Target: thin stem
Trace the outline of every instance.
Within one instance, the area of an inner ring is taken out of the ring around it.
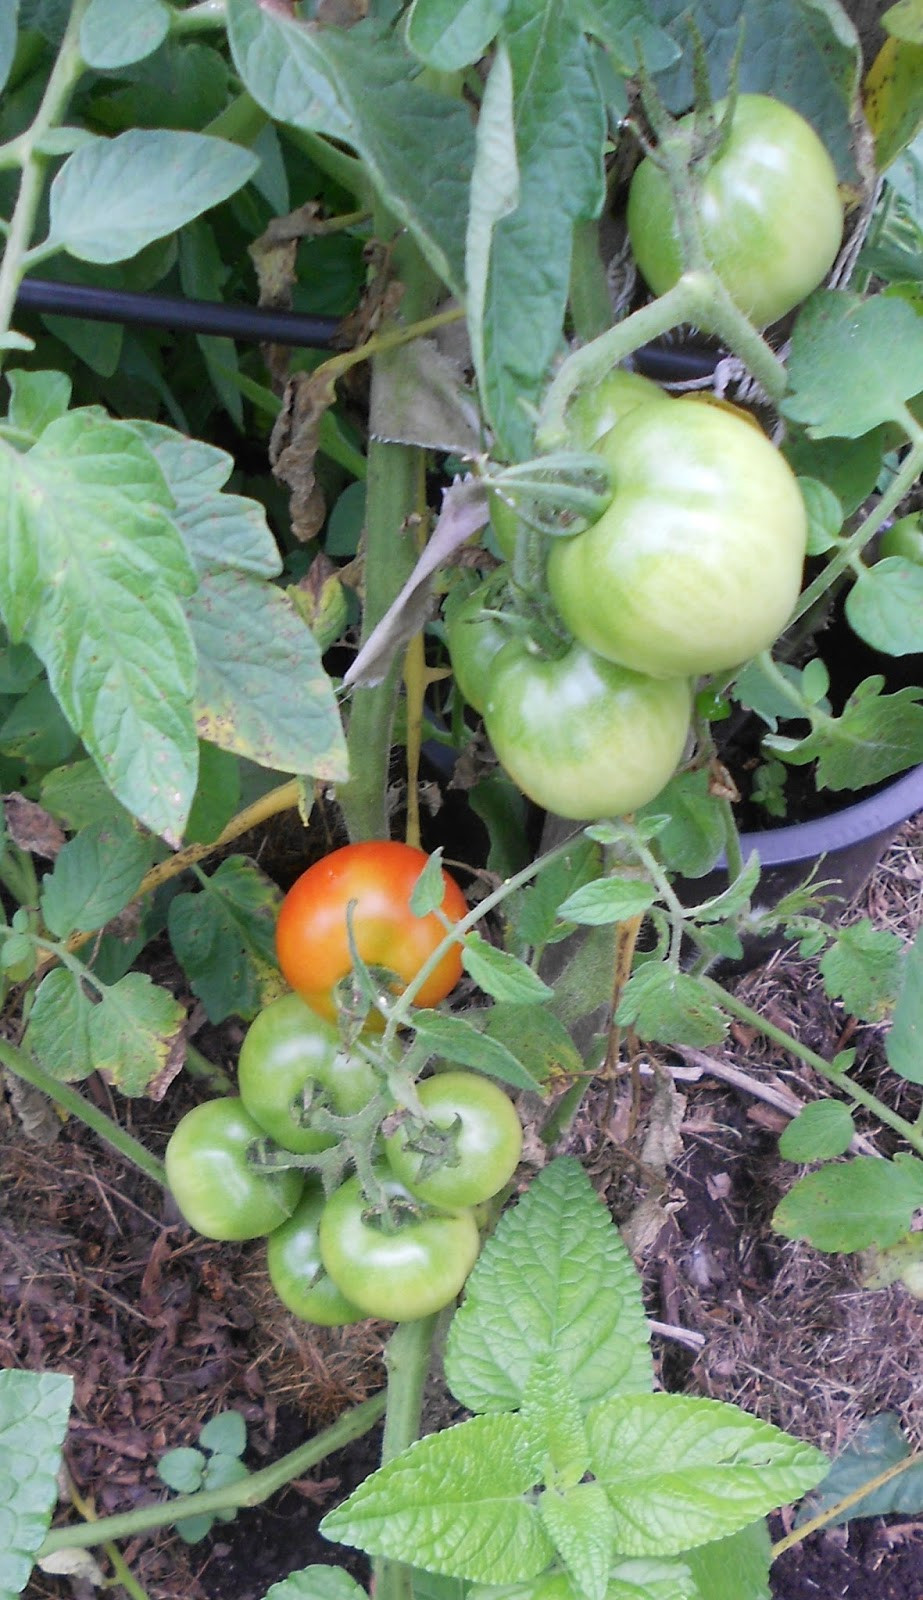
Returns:
[[[727,796],[719,797],[719,805],[724,830],[725,848],[725,856],[729,880],[733,882],[742,874],[744,865],[739,832],[731,803]]]
[[[148,1594],[135,1578],[119,1550],[111,1541],[107,1541],[103,1548],[118,1581],[132,1600],[149,1600]],[[69,1473],[66,1473],[67,1495],[76,1510],[89,1522],[94,1522],[99,1520],[93,1506],[79,1492]]]
[[[911,1468],[919,1466],[923,1460],[923,1452],[915,1452],[886,1469],[775,1543],[770,1550],[773,1562],[782,1553],[798,1544],[815,1532],[829,1524],[871,1494]]]
[[[181,11],[171,8],[170,28],[175,35],[182,35],[216,29],[224,26],[226,22],[226,7],[225,0],[201,0],[199,3]]]
[[[437,1314],[397,1325],[386,1347],[385,1357],[388,1374],[388,1400],[382,1446],[382,1465],[395,1458],[419,1436],[424,1389],[431,1359],[433,1339],[439,1320]],[[373,1591],[377,1600],[412,1600],[411,1569],[403,1563],[380,1558],[375,1562]]]
[[[0,1064],[14,1075],[42,1092],[69,1114],[75,1116],[122,1156],[163,1189],[168,1188],[164,1164],[117,1123],[69,1085],[54,1078],[36,1063],[22,1049],[0,1039]]]
[[[109,1540],[126,1538],[203,1514],[259,1505],[290,1482],[300,1477],[327,1457],[368,1432],[385,1413],[386,1397],[383,1392],[361,1403],[339,1417],[335,1423],[271,1465],[251,1474],[247,1478],[223,1487],[144,1506],[88,1524],[55,1528],[46,1538],[36,1558],[41,1559],[61,1549],[92,1547]]]
[[[876,1096],[854,1081],[845,1073],[838,1070],[824,1058],[803,1044],[791,1034],[767,1020],[765,1016],[751,1008],[712,980],[706,980],[716,1003],[809,1065],[824,1078],[838,1087],[850,1098],[874,1112],[877,1117],[901,1135],[919,1154],[923,1155],[923,1132],[894,1111]]]
[[[284,129],[284,137],[307,155],[320,172],[330,178],[348,193],[354,194],[366,209],[370,207],[370,187],[363,162],[339,149],[318,133],[286,123]]]
[[[72,92],[83,70],[78,43],[80,25],[90,0],[74,0],[55,63],[48,80],[41,103],[30,128],[20,141],[22,174],[0,270],[0,341],[9,329],[18,290],[23,273],[23,263],[34,228],[43,190],[47,158],[36,151],[36,145],[61,119]],[[0,367],[6,354],[0,342]]]

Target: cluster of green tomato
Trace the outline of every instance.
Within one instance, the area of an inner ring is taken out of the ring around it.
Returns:
[[[792,612],[801,584],[807,532],[803,497],[788,465],[748,414],[702,397],[672,398],[637,374],[616,370],[598,387],[579,393],[566,418],[571,448],[600,454],[610,470],[614,493],[604,514],[586,530],[552,539],[546,565],[547,593],[567,636],[556,650],[542,647],[496,605],[497,577],[447,613],[447,634],[454,675],[465,698],[482,716],[499,761],[526,795],[551,812],[580,821],[627,813],[653,799],[675,771],[688,738],[694,679],[736,668],[775,641]],[[842,233],[842,212],[833,165],[816,134],[797,113],[765,96],[738,98],[728,141],[700,180],[697,206],[706,251],[735,302],[760,326],[783,315],[819,284],[835,257]],[[638,266],[657,293],[670,289],[680,275],[678,233],[668,178],[648,157],[634,176],[627,215]],[[515,506],[494,492],[491,519],[499,549],[510,562],[525,531]]]
[[[304,1320],[323,1325],[345,1324],[369,1316],[402,1322],[427,1315],[455,1299],[478,1255],[480,1238],[475,1209],[507,1185],[519,1161],[523,1131],[513,1103],[498,1086],[476,1072],[439,1071],[416,1085],[417,1109],[388,1117],[388,1131],[377,1138],[376,1196],[364,1194],[357,1174],[347,1178],[326,1198],[319,1180],[296,1167],[262,1167],[250,1158],[260,1142],[297,1156],[317,1154],[335,1145],[337,1136],[315,1125],[318,1106],[340,1119],[358,1114],[381,1092],[381,1081],[364,1049],[344,1050],[335,1015],[335,985],[348,977],[351,963],[345,908],[350,907],[354,944],[364,962],[388,967],[399,992],[443,941],[446,928],[436,915],[414,916],[409,897],[428,858],[421,852],[394,841],[374,841],[337,850],[302,874],[282,903],[276,940],[282,971],[300,989],[275,1000],[258,1014],[244,1037],[238,1064],[238,1094],[203,1102],[181,1118],[166,1148],[166,1170],[171,1192],[184,1219],[207,1238],[242,1241],[268,1235],[267,1262],[271,1281],[283,1304]],[[461,974],[457,950],[450,961],[439,963],[427,991],[430,1003],[445,997]],[[446,921],[457,922],[467,907],[457,885],[444,873]]]

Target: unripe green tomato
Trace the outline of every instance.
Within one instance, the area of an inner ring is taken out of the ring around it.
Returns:
[[[304,1097],[321,1089],[334,1113],[347,1116],[362,1109],[377,1091],[377,1080],[370,1066],[360,1057],[343,1054],[337,1028],[312,1009],[296,994],[286,994],[257,1014],[244,1039],[238,1061],[238,1087],[244,1105],[266,1134],[282,1147],[296,1153],[316,1152],[336,1143],[334,1136],[316,1131],[303,1116]]]
[[[613,469],[614,496],[603,516],[582,534],[553,541],[546,574],[551,597],[568,628],[588,649],[633,671],[659,678],[693,677],[736,667],[773,643],[789,619],[800,589],[808,523],[799,485],[783,457],[751,423],[714,407],[672,401],[640,406],[604,437],[598,448]]]
[[[325,1200],[321,1185],[312,1179],[307,1182],[297,1207],[290,1218],[270,1234],[267,1243],[267,1267],[274,1290],[286,1308],[303,1320],[322,1326],[340,1326],[361,1320],[366,1314],[345,1297],[324,1269],[320,1254],[318,1231]]]
[[[706,254],[736,304],[760,328],[772,323],[794,308],[824,280],[836,257],[842,237],[843,217],[836,170],[824,144],[807,121],[788,105],[764,95],[742,93],[737,100],[728,141],[716,159],[693,175],[698,188],[697,209]],[[653,293],[661,296],[679,280],[682,264],[674,201],[667,173],[648,156],[639,164],[630,187],[627,211],[628,232],[637,264]],[[696,118],[692,113],[678,124],[678,136],[691,144]],[[723,102],[714,108],[719,119],[725,107]]]
[[[899,519],[883,532],[879,540],[879,554],[881,558],[890,557],[899,557],[919,564],[923,563],[923,512],[910,514]]]
[[[426,1157],[412,1146],[417,1126],[406,1119],[385,1142],[386,1157],[393,1172],[411,1193],[433,1205],[449,1209],[476,1206],[496,1195],[510,1180],[518,1164],[522,1146],[522,1127],[512,1101],[494,1082],[476,1072],[448,1071],[435,1074],[416,1086],[421,1106],[437,1129],[455,1129],[454,1162],[443,1164],[423,1175]]]
[[[492,664],[496,656],[511,637],[511,629],[496,617],[484,614],[484,606],[490,603],[496,592],[495,585],[484,583],[463,601],[451,608],[446,619],[446,635],[453,674],[457,685],[468,704],[479,713],[483,712]]]
[[[184,1219],[203,1236],[218,1240],[250,1240],[270,1233],[292,1214],[302,1190],[302,1174],[296,1169],[262,1173],[247,1162],[248,1148],[265,1134],[237,1097],[221,1097],[200,1104],[181,1118],[168,1142],[164,1160],[169,1188]]]
[[[528,797],[546,810],[577,821],[627,814],[653,799],[672,776],[683,755],[691,713],[691,689],[688,679],[655,679],[621,668],[575,643],[557,660],[533,652],[525,641],[514,640],[495,659],[484,717],[486,730],[501,765]]]

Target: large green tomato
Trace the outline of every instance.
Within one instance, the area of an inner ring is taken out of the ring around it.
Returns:
[[[366,1314],[346,1298],[326,1272],[321,1261],[319,1242],[319,1222],[326,1201],[320,1184],[309,1179],[296,1209],[290,1218],[271,1233],[267,1242],[267,1267],[272,1285],[283,1304],[300,1319],[324,1326],[339,1326],[361,1320]]]
[[[653,400],[670,398],[655,383],[639,374],[623,369],[615,369],[598,383],[579,391],[569,406],[566,414],[567,448],[576,451],[592,451],[600,439],[625,416],[639,405]],[[492,527],[500,551],[507,560],[512,561],[521,522],[515,507],[495,490],[489,493]]]
[[[838,192],[836,172],[827,150],[809,123],[788,105],[763,95],[743,94],[738,97],[727,144],[710,166],[699,168],[697,209],[706,253],[736,304],[760,327],[773,323],[795,307],[823,281],[836,257],[842,237],[843,211]],[[627,209],[628,231],[637,266],[657,296],[674,286],[681,273],[681,260],[674,203],[667,174],[649,158],[642,160],[632,180]],[[692,114],[679,122],[680,135],[691,141],[695,120]]]
[[[547,573],[550,595],[571,632],[589,649],[638,672],[666,678],[707,674],[735,667],[772,644],[785,625],[799,593],[806,545],[806,515],[798,483],[782,456],[751,423],[716,407],[671,401],[641,406],[609,432],[597,447],[613,468],[615,488],[612,504],[592,527],[571,539],[556,539],[549,554]]]
[[[238,1085],[242,1102],[261,1129],[283,1148],[298,1153],[315,1152],[336,1143],[334,1137],[317,1131],[310,1126],[310,1097],[321,1090],[331,1111],[344,1116],[360,1110],[376,1092],[377,1080],[370,1066],[359,1057],[342,1054],[338,1030],[293,993],[276,1000],[259,1013],[247,1032],[238,1059]]]
[[[490,605],[496,594],[496,586],[485,582],[463,600],[446,612],[446,635],[453,674],[457,685],[468,704],[478,713],[483,712],[493,659],[511,638],[511,629],[496,617],[485,613],[485,607]]]
[[[423,1208],[418,1215],[389,1229],[371,1215],[356,1176],[337,1189],[324,1206],[319,1231],[322,1264],[343,1293],[368,1315],[391,1321],[412,1321],[429,1315],[453,1301],[460,1291],[478,1255],[480,1239],[472,1210],[445,1213]],[[385,1187],[392,1197],[413,1204],[412,1197],[397,1180],[382,1174]]]
[[[203,1236],[218,1240],[247,1240],[266,1235],[286,1221],[296,1206],[303,1185],[302,1174],[296,1170],[261,1173],[247,1162],[248,1148],[265,1134],[237,1097],[223,1097],[201,1103],[181,1118],[168,1142],[165,1157],[167,1180],[172,1194],[184,1219]]]
[[[625,814],[650,801],[670,779],[683,754],[691,712],[691,689],[687,678],[653,679],[612,664],[575,643],[560,659],[542,657],[524,642],[513,641],[495,659],[484,717],[486,729],[500,763],[521,789],[540,806],[565,818],[585,820]]]
[[[508,1182],[517,1167],[522,1147],[522,1128],[512,1101],[495,1083],[475,1072],[448,1071],[435,1074],[418,1085],[418,1097],[427,1117],[437,1130],[454,1130],[453,1159],[434,1167],[426,1152],[426,1125],[407,1118],[385,1142],[386,1157],[393,1172],[411,1193],[431,1204],[449,1209],[476,1206],[497,1194]]]

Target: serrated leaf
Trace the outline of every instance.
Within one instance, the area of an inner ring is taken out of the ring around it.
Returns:
[[[827,1470],[826,1458],[817,1450],[724,1402],[674,1394],[659,1393],[640,1396],[616,1396],[593,1408],[587,1419],[592,1471],[605,1490],[616,1517],[616,1548],[627,1555],[674,1554],[731,1534],[817,1485]]]
[[[73,1378],[60,1373],[1,1370],[0,1375],[0,1519],[3,1535],[0,1545],[0,1600],[14,1600],[28,1584],[35,1557],[45,1538],[58,1496],[58,1474],[73,1392]]]
[[[503,448],[515,460],[527,457],[532,430],[526,407],[537,402],[560,337],[568,291],[574,222],[598,215],[603,199],[602,149],[605,136],[605,113],[594,72],[592,50],[570,8],[551,0],[511,0],[502,28],[506,50],[498,51],[490,73],[501,73],[501,90],[494,99],[489,77],[471,192],[467,264],[469,330],[482,401]],[[548,213],[556,216],[556,228],[549,234]],[[511,81],[512,123],[509,114]]]
[[[24,1041],[25,1047],[53,1077],[66,1082],[82,1081],[96,1069],[90,1039],[90,1021],[91,1003],[84,992],[77,975],[68,968],[55,968],[42,979],[35,996]]]
[[[772,1560],[771,1542],[768,1527],[764,1519],[730,1536],[684,1553],[683,1559],[688,1566],[697,1586],[696,1594],[711,1600],[770,1600],[769,1572]]]
[[[642,1039],[672,1044],[684,1044],[700,1049],[721,1041],[727,1029],[727,1021],[712,998],[710,989],[699,980],[678,970],[667,962],[649,961],[631,975],[616,1014],[616,1022],[633,1026]]]
[[[670,869],[690,878],[700,877],[713,869],[724,845],[724,822],[720,800],[709,792],[709,773],[701,769],[679,774],[669,781],[654,800],[637,812],[639,822],[663,812],[669,820],[657,835],[657,854]]]
[[[130,972],[113,984],[103,989],[98,1003],[90,1009],[89,1038],[94,1067],[125,1095],[160,1099],[182,1066],[184,1051],[183,1030],[187,1013],[168,991],[154,984],[146,974]]]
[[[577,1483],[560,1493],[553,1489],[546,1490],[539,1499],[539,1510],[546,1528],[577,1592],[589,1600],[605,1600],[615,1544],[615,1519],[603,1488],[596,1482]]]
[[[440,908],[445,897],[445,882],[443,876],[442,855],[441,848],[428,857],[425,865],[413,887],[409,902],[410,910],[415,917],[426,917]]]
[[[511,1050],[498,1040],[489,1036],[458,1015],[422,1009],[415,1012],[411,1020],[419,1043],[430,1055],[440,1057],[451,1063],[472,1068],[516,1088],[541,1092],[541,1084]]]
[[[547,944],[565,937],[570,930],[560,922],[559,909],[562,902],[580,887],[595,880],[602,870],[601,852],[593,842],[581,837],[574,840],[569,849],[539,871],[529,886],[506,902],[512,922],[516,944],[522,950],[531,948],[540,951]]]
[[[199,439],[190,438],[160,424],[138,420],[131,425],[153,453],[176,504],[172,517],[182,536],[191,561],[200,576],[228,569],[271,579],[283,570],[277,544],[267,524],[265,508],[257,501],[224,490],[235,464],[229,453]]]
[[[264,10],[253,0],[229,0],[228,35],[236,67],[253,97],[274,117],[346,142],[358,152],[369,178],[390,212],[409,228],[426,259],[445,284],[460,296],[464,291],[462,243],[474,138],[467,108],[415,81],[419,65],[394,34],[385,34],[366,22],[347,30],[310,28]]]
[[[911,1446],[901,1427],[900,1417],[893,1413],[883,1413],[860,1422],[851,1440],[833,1463],[827,1476],[799,1509],[795,1525],[799,1526],[814,1516],[827,1511],[877,1476],[911,1456]],[[897,1513],[913,1517],[923,1512],[923,1460],[887,1483],[874,1490],[830,1520],[828,1526],[841,1525],[855,1518],[881,1516]]]
[[[580,925],[597,926],[624,921],[649,909],[657,898],[657,890],[644,879],[605,877],[576,889],[559,907],[559,916],[563,919]]]
[[[99,139],[75,151],[58,171],[49,191],[49,242],[81,260],[100,264],[122,261],[233,195],[253,176],[259,160],[250,150],[211,135],[163,129],[131,129],[110,140]],[[107,197],[105,206],[94,203],[99,194]]]
[[[869,919],[864,918],[857,922],[838,929],[835,939],[824,954],[819,964],[827,994],[832,998],[842,1000],[849,1012],[865,1022],[881,1022],[893,1011],[901,984],[905,952],[903,942],[894,934],[874,926]]]
[[[167,36],[170,26],[170,13],[161,0],[91,0],[79,29],[79,48],[85,64],[99,71],[109,71],[141,61],[154,52]]]
[[[852,1252],[891,1245],[909,1230],[915,1210],[923,1204],[923,1164],[907,1159],[884,1160],[869,1156],[858,1156],[846,1162],[830,1164],[801,1178],[777,1206],[772,1221],[775,1229],[790,1239],[804,1238],[817,1249],[826,1252]]]
[[[325,1536],[398,1561],[415,1561],[436,1572],[500,1583],[535,1576],[549,1564],[554,1551],[535,1504],[527,1497],[539,1479],[542,1458],[519,1416],[480,1416],[419,1440],[368,1478],[320,1524]]]
[[[554,993],[533,970],[515,956],[490,944],[477,933],[469,933],[462,947],[462,966],[480,989],[497,1001],[518,1005],[548,1001]]]
[[[855,1126],[849,1109],[843,1102],[830,1099],[824,1099],[806,1105],[783,1131],[779,1140],[779,1152],[786,1160],[803,1163],[829,1159],[844,1154],[848,1149],[855,1132]]]
[[[207,575],[187,604],[187,614],[199,657],[197,727],[202,738],[271,769],[304,774],[326,782],[342,781],[347,775],[345,739],[331,683],[324,670],[317,642],[283,591],[244,574],[229,571]]]
[[[365,1600],[366,1593],[343,1568],[327,1565],[313,1565],[291,1574],[281,1581],[272,1585],[262,1600]]]
[[[122,911],[136,893],[155,856],[156,841],[136,829],[129,817],[120,817],[91,822],[63,846],[58,855],[52,872],[42,879],[41,909],[47,928],[61,939],[75,931],[95,931]]]
[[[880,694],[883,678],[865,680],[846,705],[840,718],[824,718],[802,742],[767,735],[763,748],[790,764],[804,764],[817,759],[816,786],[837,791],[863,788],[879,783],[923,761],[923,691],[911,687],[891,694]]]
[[[693,912],[699,922],[720,922],[738,915],[749,906],[760,878],[761,864],[758,851],[753,850],[736,879],[722,892],[697,906]]]
[[[889,1065],[905,1080],[914,1083],[923,1083],[923,929],[917,935],[906,956],[902,981],[890,1029],[885,1036],[885,1050]]]
[[[275,957],[274,930],[282,897],[280,889],[250,860],[238,855],[226,858],[206,881],[200,893],[176,895],[169,906],[168,927],[172,946],[187,975],[192,990],[202,1002],[212,1023],[235,1014],[251,1021],[258,1011],[285,991]]]
[[[437,71],[452,72],[474,63],[484,55],[496,33],[508,6],[509,0],[414,0],[407,17],[407,42],[413,53]]]
[[[899,656],[923,651],[923,566],[896,556],[889,556],[864,569],[858,576],[846,596],[845,607],[847,619],[854,632],[868,644],[888,655]]]
[[[193,588],[196,579],[168,512],[172,499],[155,460],[130,428],[89,411],[74,411],[50,423],[30,452],[21,456],[0,443],[0,489],[7,507],[7,535],[0,549],[0,608],[13,639],[24,637],[44,663],[55,698],[119,800],[155,832],[177,843],[195,786],[197,751],[191,704],[196,660],[179,597]]]
[[[781,406],[786,415],[805,424],[810,437],[820,439],[834,435],[856,439],[877,425],[893,418],[903,404],[923,390],[923,340],[920,336],[920,318],[904,300],[877,295],[867,299],[844,291],[817,291],[800,312],[793,335],[789,371],[789,392]]]
[[[648,1328],[641,1301],[639,1280],[628,1252],[579,1163],[567,1158],[556,1160],[540,1174],[514,1209],[505,1212],[469,1278],[465,1298],[450,1327],[446,1352],[446,1376],[451,1391],[469,1410],[496,1412],[519,1407],[535,1360],[543,1356],[554,1357],[582,1405],[617,1391],[636,1392],[650,1388],[652,1376]]]
[[[533,1364],[524,1393],[521,1414],[534,1438],[540,1442],[543,1456],[547,1458],[554,1481],[562,1488],[579,1482],[584,1478],[588,1464],[588,1448],[582,1413],[570,1384],[553,1356],[539,1356]]]
[[[507,1005],[501,1002],[494,1005],[488,1011],[484,1028],[486,1035],[507,1048],[539,1084],[579,1075],[583,1069],[584,1063],[566,1028],[547,1006],[523,1005]]]

